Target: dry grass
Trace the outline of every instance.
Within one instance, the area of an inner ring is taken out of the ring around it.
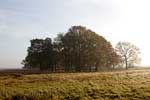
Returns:
[[[42,74],[24,75],[18,74],[20,75],[14,75],[0,76],[0,100],[67,100],[65,99],[72,100],[150,100],[150,70],[148,69],[146,70],[137,70],[119,71],[113,72],[81,73],[70,73],[48,74]]]

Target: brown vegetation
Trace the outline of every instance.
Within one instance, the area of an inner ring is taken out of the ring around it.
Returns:
[[[149,86],[150,78],[150,69],[145,69],[147,70],[130,70],[126,71],[106,72],[84,73],[75,73],[43,74],[21,75],[14,76],[10,75],[6,76],[0,76],[0,99],[3,100],[67,100],[65,99],[74,100],[104,100],[115,100],[129,100],[133,99],[140,100],[149,100],[150,98],[150,84]]]

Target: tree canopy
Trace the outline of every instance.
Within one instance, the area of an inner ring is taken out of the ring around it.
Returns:
[[[84,71],[98,71],[102,69],[108,69],[118,64],[119,60],[119,57],[109,41],[107,41],[104,37],[99,35],[93,31],[82,26],[72,26],[65,34],[61,33],[57,35],[57,36],[52,43],[51,38],[41,39],[35,39],[31,40],[31,45],[28,49],[28,53],[27,56],[24,61],[24,64],[33,68],[48,69],[54,72],[55,71],[77,72]]]

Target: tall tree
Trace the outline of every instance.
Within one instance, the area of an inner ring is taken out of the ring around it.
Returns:
[[[44,41],[43,46],[42,44],[42,48],[43,50],[41,56],[42,54],[43,66],[41,67],[46,67],[43,69],[51,69],[49,70],[54,71],[54,68],[52,60],[53,60],[53,46],[51,38],[46,38]]]
[[[53,46],[53,62],[55,69],[55,71],[60,71],[64,70],[64,65],[65,67],[64,60],[64,47],[62,43],[62,40],[64,36],[63,33],[60,33],[56,35],[58,36],[54,39]]]
[[[120,54],[120,58],[121,60],[124,64],[126,68],[127,70],[129,66],[130,67],[129,65],[133,65],[139,62],[139,56],[138,55],[140,52],[138,47],[134,45],[129,42],[119,42],[116,46],[116,50],[118,54],[119,56]]]
[[[114,64],[114,60],[111,59],[116,59],[114,58],[118,56],[115,56],[111,57],[112,53],[114,55],[115,52],[111,44],[106,39],[101,36],[100,36],[94,32],[87,28],[82,26],[72,26],[67,33],[63,36],[61,40],[62,40],[64,54],[65,64],[65,68],[68,72],[68,70],[83,71],[91,71],[94,67],[96,71],[97,70],[101,70],[99,69],[103,67],[108,67],[113,65]]]
[[[44,39],[46,40],[42,39],[33,39],[29,42],[31,42],[31,46],[29,47],[27,51],[28,51],[28,53],[24,61],[26,65],[31,67],[32,68],[40,68],[41,70],[50,68],[50,67],[52,63],[51,60],[52,62],[52,55],[51,57],[52,53],[52,46],[51,39],[49,38]]]

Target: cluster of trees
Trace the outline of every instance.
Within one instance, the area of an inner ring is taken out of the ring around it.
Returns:
[[[56,38],[53,41],[51,38],[41,39],[33,39],[32,38],[30,47],[28,47],[28,53],[25,59],[23,60],[24,68],[29,68],[27,69],[34,68],[38,68],[41,70],[49,70],[53,72],[61,71],[70,72],[91,71],[98,71],[102,69],[106,69],[115,68],[119,63],[124,62],[121,60],[125,59],[122,57],[125,57],[126,63],[126,68],[129,60],[130,59],[126,57],[131,55],[130,53],[125,56],[124,55],[126,54],[121,54],[122,48],[124,51],[124,48],[118,46],[121,44],[116,45],[117,51],[112,47],[111,43],[104,38],[105,37],[100,36],[91,30],[86,28],[87,27],[79,26],[73,26],[64,34],[58,34]],[[132,51],[134,51],[129,49],[129,50],[125,52]]]

